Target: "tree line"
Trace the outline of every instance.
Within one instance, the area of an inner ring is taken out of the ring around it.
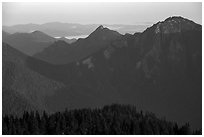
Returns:
[[[154,113],[149,112],[137,111],[136,106],[126,105],[112,104],[114,105],[106,106],[100,109],[99,108],[93,109],[82,109],[66,110],[62,112],[58,112],[53,114],[49,114],[45,112],[45,111],[41,113],[37,111],[26,112],[20,117],[12,115],[5,115],[2,120],[2,131],[3,135],[31,135],[29,134],[38,135],[61,135],[65,134],[70,135],[122,135],[122,134],[126,135],[130,134],[131,135],[149,135],[154,134],[158,135],[160,134],[169,135],[167,134],[175,135],[198,134],[202,134],[200,130],[192,131],[189,124],[187,123],[181,126],[174,122],[167,121],[165,118],[157,118]]]

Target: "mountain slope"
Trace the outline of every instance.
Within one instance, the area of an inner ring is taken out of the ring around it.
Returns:
[[[10,34],[4,31],[2,31],[2,39],[4,39],[10,35]]]
[[[95,73],[105,76],[109,79],[109,82],[117,86],[118,92],[123,95],[124,98],[129,98],[128,103],[131,101],[136,104],[140,104],[142,108],[148,108],[148,110],[155,111],[172,119],[179,119],[180,122],[188,120],[197,126],[201,126],[202,94],[202,29],[201,25],[196,24],[193,22],[180,17],[173,17],[154,25],[139,35],[135,35],[135,41],[131,43],[130,41],[128,47],[116,48],[116,46],[111,46],[106,50],[92,57],[93,62]],[[108,59],[107,58],[107,50],[109,54]],[[180,112],[180,114],[176,114],[176,112]]]
[[[93,72],[91,75],[96,77],[96,79],[100,79],[105,78],[105,80],[112,84],[123,97],[127,99],[127,103],[133,103],[139,105],[143,108],[148,108],[148,110],[155,111],[172,119],[177,119],[181,122],[188,120],[193,123],[194,126],[201,126],[201,117],[202,97],[201,99],[202,91],[202,49],[202,30],[201,26],[181,17],[174,17],[168,19],[149,28],[141,34],[136,34],[134,42],[127,40],[128,46],[117,47],[118,44],[109,46],[107,49],[93,55],[91,55],[91,63],[93,67],[89,70]],[[174,21],[176,26],[171,27]],[[79,64],[83,65],[83,61]],[[175,113],[179,111],[179,115]]]
[[[173,17],[161,22],[155,24],[141,33],[121,35],[114,31],[99,26],[90,36],[85,39],[80,39],[76,42],[72,44],[68,44],[62,41],[57,42],[43,51],[40,57],[46,61],[60,65],[53,65],[30,58],[27,61],[26,65],[29,69],[38,73],[50,79],[62,82],[66,87],[57,91],[51,96],[45,97],[46,105],[50,110],[58,111],[67,108],[94,107],[112,103],[132,104],[136,104],[140,109],[152,111],[162,116],[166,116],[168,119],[175,120],[181,123],[189,121],[193,128],[201,127],[202,115],[202,43],[202,26],[181,17]]]
[[[122,35],[115,31],[110,30],[107,28],[103,28],[103,26],[99,26],[97,29],[86,38],[84,39],[80,39],[73,43],[68,46],[63,46],[63,48],[62,49],[59,42],[57,42],[55,43],[47,48],[46,48],[41,52],[34,55],[34,57],[35,57],[44,61],[46,61],[53,64],[66,64],[75,61],[79,60],[99,50],[108,46],[112,42],[120,38]],[[59,47],[58,45],[59,43]]]
[[[26,66],[26,61],[29,57],[25,55],[8,45],[4,43],[3,42],[2,49],[3,53],[2,64],[2,74],[3,78],[2,82],[3,88],[2,87],[3,103],[3,114],[16,114],[18,115],[23,113],[23,111],[38,110],[46,110],[44,103],[44,97],[50,95],[52,95],[54,91],[60,88],[62,88],[65,86],[63,84],[49,79],[43,76],[38,73],[31,70],[27,67]]]
[[[38,31],[33,31],[35,32],[27,33],[16,33],[8,35],[3,35],[3,37],[2,41],[9,44],[10,45],[15,48],[28,55],[32,55],[43,50],[44,48],[48,46],[55,41],[56,41],[55,39],[42,32]]]
[[[77,91],[81,93],[85,87],[93,90],[90,94],[95,94],[94,90],[105,98],[110,94],[110,98],[118,98],[119,103],[137,104],[140,108],[149,110],[165,116],[170,119],[179,121],[180,123],[188,121],[195,127],[201,127],[202,87],[202,49],[202,28],[201,26],[181,17],[173,17],[156,24],[146,30],[142,33],[136,33],[133,35],[118,35],[111,31],[109,38],[103,40],[103,35],[108,36],[109,34],[101,26],[86,39],[77,41],[76,43],[70,46],[82,46],[77,51],[82,51],[77,53],[84,56],[76,57],[69,62],[70,56],[66,56],[67,60],[59,63],[69,63],[65,70],[69,70],[69,73],[62,74],[60,80],[68,84],[71,82],[72,91]],[[67,104],[62,100],[66,100],[66,92],[60,92],[63,94],[50,98],[62,101],[58,104]],[[104,47],[88,51],[83,49],[87,47]],[[70,55],[75,50],[66,50],[65,54]],[[35,70],[41,73],[45,73],[36,68]],[[87,52],[86,56],[83,55],[83,51]],[[81,85],[83,85],[82,89],[80,89]],[[77,102],[75,104],[81,104]]]

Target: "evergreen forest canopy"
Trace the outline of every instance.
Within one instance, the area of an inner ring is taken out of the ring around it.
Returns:
[[[63,112],[59,112],[52,114],[48,114],[44,111],[41,115],[38,111],[24,112],[23,116],[19,117],[15,117],[12,115],[7,115],[3,117],[2,128],[3,135],[26,135],[30,134],[35,135],[39,134],[44,135],[48,134],[53,135],[61,135],[65,134],[70,135],[98,135],[102,134],[113,135],[129,135],[133,134],[144,135],[153,135],[151,134],[160,135],[160,134],[167,135],[179,135],[198,134],[202,134],[201,130],[192,131],[188,123],[179,127],[177,123],[168,121],[164,118],[157,118],[154,114],[149,112],[137,111],[136,106],[126,105],[112,104],[114,105],[106,106],[100,109],[82,109],[66,110]]]
[[[143,33],[127,34],[123,35],[102,25],[95,29],[88,37],[80,39],[70,44],[62,40],[57,40],[43,32],[37,31],[26,33],[19,33],[11,34],[6,31],[2,33],[2,98],[3,134],[201,134],[201,130],[192,130],[202,128],[202,26],[182,17],[169,17],[165,21],[159,22],[148,28]],[[158,118],[154,114],[141,112],[133,106],[125,105],[116,105],[106,106],[101,109],[92,109],[108,105],[116,102],[119,104],[128,104],[135,105],[140,108],[165,117],[174,122]],[[190,124],[183,124],[188,121]]]

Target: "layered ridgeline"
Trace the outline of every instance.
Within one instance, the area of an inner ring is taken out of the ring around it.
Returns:
[[[57,40],[60,40],[64,41],[69,44],[76,42],[78,40],[75,38],[69,39],[65,37],[59,37],[61,38],[57,38]]]
[[[100,25],[94,24],[87,24],[85,25],[73,23],[69,23],[53,22],[47,22],[49,23],[39,24],[23,24],[11,26],[2,26],[2,29],[7,32],[12,34],[17,32],[21,32],[26,33],[30,32],[34,30],[38,30],[44,32],[49,35],[53,37],[66,36],[73,36],[84,35],[88,35],[95,30],[95,28],[99,26]],[[116,24],[110,25],[106,24],[105,26],[106,26],[115,30],[123,34],[124,33],[130,33],[141,32],[145,30],[149,25],[150,24],[144,23],[146,24],[130,25],[126,25]]]
[[[94,90],[104,95],[117,92],[116,93],[124,103],[129,103],[136,104],[143,108],[147,109],[166,116],[172,119],[178,119],[181,123],[187,120],[192,121],[194,125],[201,125],[201,108],[202,100],[201,96],[202,92],[201,87],[202,69],[201,64],[202,52],[202,29],[200,25],[181,17],[173,17],[158,23],[147,29],[142,33],[136,33],[133,35],[122,35],[101,26],[94,31],[88,38],[79,40],[73,44],[64,47],[62,52],[54,52],[62,49],[54,44],[35,56],[36,58],[55,64],[63,64],[70,63],[69,65],[76,69],[69,74],[75,79],[69,78],[62,80],[66,83],[76,83]],[[114,94],[111,98],[116,98]],[[77,87],[73,85],[74,89]]]
[[[202,79],[202,49],[202,26],[181,17],[173,17],[158,23],[147,29],[142,33],[129,34],[123,35],[102,26],[98,27],[91,35],[84,39],[80,39],[71,44],[60,41],[56,42],[39,53],[34,55],[36,60],[30,57],[26,62],[26,67],[35,72],[49,79],[62,83],[67,86],[58,90],[51,95],[45,97],[45,105],[48,110],[55,111],[60,111],[69,108],[97,107],[112,103],[131,104],[137,105],[139,109],[148,110],[160,115],[165,116],[169,119],[177,121],[180,123],[189,122],[195,128],[201,127],[202,115],[202,87],[201,83]],[[40,62],[38,59],[49,62],[50,63]]]
[[[68,44],[64,42],[60,41],[55,42],[55,43],[50,46],[46,48],[41,52],[34,55],[34,57],[48,62],[54,64],[65,64],[82,59],[94,53],[111,45],[111,43],[115,40],[120,39],[122,35],[115,31],[110,30],[107,28],[103,28],[103,26],[100,26],[86,38],[84,39],[80,39],[75,42],[71,44]]]
[[[19,32],[12,34],[8,34],[8,33],[3,31],[2,34],[2,41],[9,44],[13,47],[24,53],[28,55],[32,55],[36,53],[40,52],[45,48],[52,44],[56,39],[42,32],[38,31],[34,31],[30,33],[17,33]]]
[[[23,113],[24,111],[37,110],[41,111],[43,110],[47,110],[43,102],[44,102],[44,97],[46,96],[53,95],[53,92],[58,89],[65,87],[62,83],[49,79],[32,70],[27,67],[26,66],[26,61],[29,57],[20,52],[8,45],[4,43],[3,42],[2,49],[3,52],[2,57],[2,91],[2,103],[3,115],[8,114],[12,114],[19,115]]]
[[[69,39],[65,37],[55,38],[48,35],[43,32],[37,30],[32,32],[26,33],[21,33],[17,32],[13,34],[8,33],[4,31],[2,31],[2,41],[9,44],[13,47],[17,49],[27,55],[29,55],[31,56],[40,52],[44,49],[48,47],[55,42],[59,40],[66,41],[64,42],[71,44],[78,40],[76,39]]]

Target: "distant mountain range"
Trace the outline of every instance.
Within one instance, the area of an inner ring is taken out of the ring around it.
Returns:
[[[84,35],[88,35],[96,29],[99,25],[97,24],[89,24],[85,25],[73,23],[67,23],[53,22],[49,22],[51,23],[40,24],[42,25],[36,24],[26,24],[10,26],[3,26],[3,30],[7,32],[12,34],[18,32],[30,33],[31,32],[37,30],[41,31],[53,37],[58,37],[73,36]],[[142,25],[122,25],[117,24],[113,25],[104,24],[104,26],[117,31],[122,34],[129,33],[141,32],[145,30],[150,25],[146,24]]]
[[[59,37],[61,38],[57,38],[55,39],[64,41],[69,44],[76,42],[78,40],[76,38],[70,39],[69,39],[65,37]]]
[[[170,17],[164,21],[159,22],[148,28],[144,32],[132,34],[127,34],[123,35],[106,27],[100,26],[85,39],[78,39],[76,42],[69,44],[64,41],[55,41],[40,52],[31,57],[26,56],[6,44],[2,47],[10,47],[8,48],[3,48],[3,56],[3,86],[10,87],[9,82],[4,82],[7,78],[12,79],[12,85],[16,85],[12,90],[24,91],[28,97],[26,92],[31,92],[27,100],[32,100],[36,96],[42,99],[40,96],[45,89],[46,95],[43,96],[43,105],[48,111],[52,112],[64,110],[66,107],[71,108],[97,107],[112,103],[131,104],[135,104],[140,109],[152,111],[160,115],[165,116],[169,119],[177,121],[181,123],[189,121],[193,128],[202,127],[202,26],[182,17]],[[11,68],[7,65],[8,63],[11,57],[13,66],[23,66],[24,69],[17,69],[18,71],[12,69],[11,74],[7,71],[6,67]],[[7,106],[10,96],[6,95],[7,100],[3,100],[3,105]],[[48,94],[51,86],[55,89],[52,94]],[[20,64],[15,62],[15,58],[19,59]],[[37,109],[39,103],[35,103]],[[11,92],[11,95],[18,92]],[[29,74],[31,78],[27,80]],[[25,97],[20,94],[19,97]],[[7,92],[3,89],[3,93]],[[30,74],[31,72],[36,74]],[[40,77],[39,79],[34,77]]]
[[[50,46],[46,48],[41,52],[34,55],[36,58],[46,61],[53,64],[65,64],[82,59],[95,52],[105,48],[109,46],[112,42],[120,39],[122,35],[115,31],[110,30],[107,28],[103,28],[103,26],[100,26],[86,38],[77,40],[77,41],[70,45],[64,42],[60,41],[55,42],[55,43]]]
[[[29,55],[33,55],[37,53],[42,51],[45,48],[49,46],[55,42],[56,41],[61,40],[66,42],[67,43],[73,43],[78,39],[68,39],[64,37],[58,38],[54,38],[48,35],[43,32],[39,31],[35,31],[28,33],[22,33],[17,32],[13,34],[10,34],[4,31],[2,33],[2,41],[9,44],[13,47],[17,49],[25,54]]]
[[[46,46],[47,47],[53,43],[56,39],[44,33],[39,31],[35,31],[31,33],[18,33],[18,32],[13,34],[9,34],[3,31],[2,36],[3,34],[3,37],[2,41],[11,45],[15,48],[19,50],[28,55],[32,55],[43,50]]]

